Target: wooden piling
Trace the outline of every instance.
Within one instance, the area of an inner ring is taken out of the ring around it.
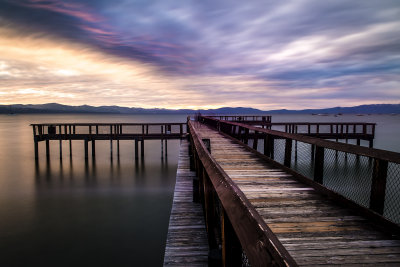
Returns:
[[[141,158],[144,158],[144,139],[142,139],[141,142]]]
[[[46,139],[45,143],[46,141],[46,158],[49,159],[50,159],[50,144],[48,139]]]
[[[59,156],[61,160],[62,158],[62,140],[60,136],[59,145]]]
[[[95,141],[93,138],[92,143],[92,152],[91,150],[92,154],[92,158],[95,158]]]
[[[86,161],[88,158],[88,139],[85,139],[84,141],[84,145],[85,157]]]
[[[38,147],[38,143],[36,135],[34,138],[34,149],[35,159],[38,160],[39,156]]]
[[[111,137],[110,140],[110,157],[113,158],[113,141]]]
[[[135,160],[138,160],[138,149],[139,143],[138,139],[135,139]]]
[[[168,148],[168,141],[169,140],[165,139],[165,155],[167,158]]]
[[[70,153],[70,157],[72,157],[72,141],[73,140],[69,139],[69,147]]]
[[[161,157],[162,159],[164,154],[163,149],[163,139],[161,139]]]

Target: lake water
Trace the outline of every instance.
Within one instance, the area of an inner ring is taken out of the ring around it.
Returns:
[[[179,140],[168,141],[168,157],[161,159],[161,141],[146,141],[144,161],[135,162],[133,141],[121,141],[120,158],[110,159],[109,142],[96,141],[96,160],[89,159],[89,165],[84,164],[83,141],[73,141],[73,158],[69,157],[68,142],[64,143],[64,159],[59,161],[58,142],[51,143],[51,161],[46,163],[44,143],[40,144],[39,164],[35,165],[31,123],[64,122],[185,122],[186,115],[17,115],[11,116],[0,114],[0,266],[72,266],[76,265],[99,266],[162,266],[164,249],[172,200],[179,146]],[[293,115],[273,115],[272,122],[291,121],[304,122],[308,121],[371,122],[378,122],[374,147],[400,152],[400,116],[380,115],[361,116],[345,115],[337,117],[329,116]]]

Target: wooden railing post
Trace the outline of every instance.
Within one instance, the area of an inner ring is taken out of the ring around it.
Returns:
[[[244,144],[246,144],[247,146],[248,142],[249,130],[248,128],[243,129],[245,130],[244,139]]]
[[[268,156],[268,157],[270,156],[269,137],[271,135],[265,134],[264,135],[264,155]]]
[[[324,160],[324,147],[316,146],[315,151],[315,157],[314,176],[314,181],[319,182],[317,183],[323,184],[323,178]]]
[[[373,169],[371,189],[370,202],[370,209],[382,215],[384,210],[385,197],[387,176],[388,162],[384,160],[374,159],[374,164]]]
[[[222,246],[222,266],[229,267],[242,266],[242,260],[241,258],[242,254],[242,250],[240,242],[236,235],[231,223],[223,207],[221,207],[221,224]]]
[[[285,151],[284,162],[284,166],[291,168],[290,167],[291,162],[292,146],[292,139],[287,138],[285,142]]]
[[[208,256],[209,266],[221,266],[221,251],[217,239],[216,227],[217,219],[220,219],[216,215],[216,204],[213,199],[215,199],[212,185],[203,166],[202,165],[200,175],[202,175],[202,179],[204,186],[203,193],[204,191],[204,204],[205,220],[207,232],[209,247],[209,254]]]
[[[258,146],[258,131],[255,131],[254,135],[253,144],[253,149],[257,150]]]

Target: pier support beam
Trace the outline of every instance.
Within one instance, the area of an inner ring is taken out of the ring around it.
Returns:
[[[39,156],[38,147],[38,142],[36,137],[34,137],[34,148],[35,160],[38,160]]]
[[[141,142],[141,158],[144,158],[144,139],[142,139]]]
[[[50,144],[48,139],[46,139],[45,143],[46,141],[46,157],[48,161],[50,158]]]
[[[59,143],[59,152],[60,156],[59,154],[60,157],[60,161],[62,158],[62,141],[60,138]]]
[[[84,141],[84,145],[85,159],[86,161],[88,158],[88,139],[85,139]]]
[[[135,160],[138,160],[138,149],[139,143],[138,139],[135,139]]]
[[[113,141],[114,140],[110,139],[110,157],[112,160],[113,156]]]
[[[165,157],[167,157],[168,147],[168,141],[169,140],[165,139]]]
[[[93,138],[92,143],[92,158],[95,158],[95,141]]]
[[[164,153],[163,150],[163,139],[161,139],[161,158],[163,159],[164,154],[163,156]]]
[[[70,138],[69,143],[70,157],[72,157],[72,141]]]

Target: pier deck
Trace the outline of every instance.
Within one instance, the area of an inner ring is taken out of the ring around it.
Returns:
[[[203,124],[193,121],[194,128],[201,139],[210,139],[211,145],[211,155],[223,170],[244,194],[267,225],[266,231],[275,235],[288,254],[286,264],[292,266],[330,266],[334,265],[347,266],[400,266],[400,240],[396,236],[383,231],[382,227],[351,209],[321,194],[312,186],[302,183],[286,172],[264,161],[238,143]]]
[[[190,171],[189,162],[188,146],[189,144],[187,140],[181,140],[179,159],[177,173],[173,202],[170,219],[166,247],[164,261],[164,266],[207,266],[208,258],[208,244],[204,220],[203,211],[200,203],[193,203],[193,179],[196,175],[195,171]]]

